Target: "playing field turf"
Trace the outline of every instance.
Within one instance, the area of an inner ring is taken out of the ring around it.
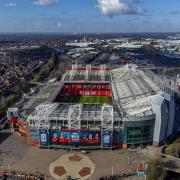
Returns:
[[[107,96],[65,96],[62,101],[64,102],[71,103],[93,103],[91,104],[95,103],[106,104],[110,104],[111,101],[109,97]]]

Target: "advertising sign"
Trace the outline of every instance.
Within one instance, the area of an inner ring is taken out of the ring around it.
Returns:
[[[48,132],[45,130],[41,130],[40,133],[40,145],[46,146],[50,144],[49,143]]]
[[[51,130],[50,133],[50,142],[51,144],[62,145],[78,145],[82,146],[91,145],[93,146],[100,145],[100,132],[84,131],[71,131],[55,130]]]
[[[107,131],[105,132],[103,132],[102,135],[102,146],[105,147],[112,147],[112,133]]]
[[[93,96],[97,96],[95,95],[102,96],[111,96],[111,91],[110,84],[89,84],[85,83],[87,84],[65,84],[63,88],[63,93],[64,91],[66,95],[71,95],[75,96],[78,95]]]
[[[38,129],[34,128],[29,128],[29,135],[30,141],[34,141],[39,142],[39,136],[40,138],[39,133]]]

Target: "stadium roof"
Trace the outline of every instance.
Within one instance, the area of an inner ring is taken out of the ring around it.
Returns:
[[[104,83],[102,82],[107,82],[111,81],[110,68],[106,68],[106,66],[105,65],[101,65],[99,68],[95,67],[91,67],[91,65],[87,65],[86,67],[77,67],[77,65],[73,65],[72,68],[68,68],[66,72],[63,76],[62,81],[67,82],[79,82],[77,83],[84,82],[97,82],[97,83],[99,82]]]
[[[23,116],[26,116],[34,112],[36,107],[46,102],[53,102],[55,98],[59,92],[62,87],[63,87],[63,83],[56,83],[52,84],[46,85],[40,89],[40,91],[34,94],[29,96],[27,95],[23,96],[23,97],[19,102],[14,105],[19,108],[19,109],[22,113]]]
[[[141,70],[137,69],[137,67],[133,65],[127,65],[120,68],[112,70],[112,87],[114,98],[115,101],[118,102],[124,115],[126,116],[130,116],[137,115],[135,116],[146,114],[152,114],[151,107],[151,97],[161,91],[159,87]]]

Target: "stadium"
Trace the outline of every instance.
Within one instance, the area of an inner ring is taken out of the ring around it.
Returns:
[[[21,100],[12,107],[8,109],[7,114],[9,120],[11,120],[14,131],[15,132],[26,137],[28,144],[37,145],[41,147],[54,148],[79,148],[83,149],[98,148],[125,148],[135,146],[148,145],[152,145],[158,146],[165,143],[173,135],[174,125],[174,111],[175,107],[173,90],[167,85],[156,74],[149,70],[139,69],[135,64],[129,64],[116,68],[109,68],[104,65],[97,67],[92,67],[91,65],[81,66],[74,65],[70,68],[67,68],[65,73],[62,77],[61,81],[51,82],[38,89],[34,89],[32,93],[24,95]]]

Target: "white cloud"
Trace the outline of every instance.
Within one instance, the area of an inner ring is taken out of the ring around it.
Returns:
[[[140,3],[144,1],[142,0],[127,0],[130,2],[135,3]]]
[[[60,28],[62,27],[62,23],[61,22],[57,22],[57,27]]]
[[[8,3],[4,5],[7,7],[16,7],[18,5],[15,3]]]
[[[35,5],[44,6],[48,6],[56,4],[59,0],[36,0],[32,3]]]
[[[144,12],[141,8],[137,8],[132,5],[134,3],[141,2],[138,0],[125,0],[127,1],[123,0],[97,0],[98,2],[98,7],[103,14],[105,15],[112,16],[120,14],[142,14]]]

